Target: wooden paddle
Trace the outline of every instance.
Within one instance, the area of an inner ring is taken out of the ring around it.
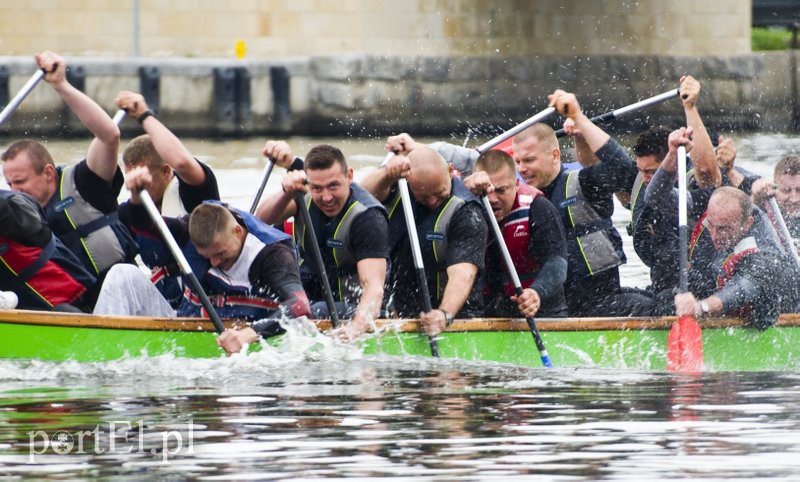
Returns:
[[[591,118],[590,121],[595,124],[599,124],[609,122],[622,115],[655,105],[664,101],[678,96],[680,93],[680,89],[674,89],[667,92],[645,99],[629,105]],[[559,139],[567,134],[563,128],[556,131],[556,135]]]
[[[41,69],[37,69],[36,71],[23,86],[19,91],[0,112],[0,125],[2,125],[10,116],[13,112],[44,76],[45,72]]]
[[[297,213],[301,215],[308,235],[306,237],[310,241],[311,247],[311,251],[315,261],[317,274],[321,281],[325,295],[331,323],[334,329],[340,325],[331,287],[328,278],[315,232],[308,209],[305,203],[305,198],[303,192],[296,192],[294,196],[294,200],[297,207]],[[305,233],[301,233],[301,240],[302,240]]]
[[[481,199],[492,228],[494,235],[502,254],[504,262],[511,277],[514,284],[516,296],[520,296],[523,292],[521,283],[501,231],[497,220],[494,215],[492,207],[487,197],[484,194]],[[544,367],[552,368],[553,366],[533,317],[526,317],[526,321],[540,355],[541,361]]]
[[[702,370],[703,358],[702,332],[694,316],[686,315],[680,317],[673,325],[668,336],[667,368],[671,371],[683,371],[694,372]],[[684,293],[688,291],[688,263],[687,196],[686,151],[685,146],[678,146],[678,153],[679,216],[679,238],[678,243],[680,274],[679,290]]]
[[[263,192],[268,181],[274,166],[274,161],[272,158],[268,158],[264,170],[261,183],[249,211],[252,214],[254,214],[257,208],[262,196]]]
[[[423,310],[426,313],[432,310],[426,276],[415,222],[410,199],[410,195],[407,180],[401,177],[398,181],[398,187],[400,192],[408,235],[410,241],[417,278],[422,300]],[[432,356],[439,358],[440,354],[437,340],[429,336],[429,343]]]
[[[185,279],[187,279],[195,293],[199,296],[200,300],[217,332],[221,333],[226,329],[196,276],[192,270],[186,258],[165,223],[153,200],[146,190],[142,188],[139,192],[140,198],[149,215],[158,228],[164,240],[166,241],[171,253],[178,263],[181,272]]]

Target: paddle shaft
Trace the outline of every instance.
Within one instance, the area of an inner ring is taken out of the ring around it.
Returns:
[[[423,310],[426,314],[432,310],[426,276],[416,226],[412,209],[408,184],[406,178],[400,178],[398,182],[407,230],[411,247],[419,288],[421,292]],[[432,356],[439,357],[440,355],[438,343],[433,337],[429,337],[429,342]]]
[[[331,287],[328,278],[327,273],[322,258],[320,249],[308,209],[305,203],[305,198],[303,192],[296,192],[294,196],[294,200],[297,207],[297,212],[302,217],[305,227],[305,233],[301,233],[301,240],[309,239],[312,255],[315,261],[317,274],[321,281],[325,293],[326,301],[332,326],[336,328],[340,325]]]
[[[800,268],[800,257],[792,240],[793,239],[775,198],[772,195],[769,199],[769,203],[775,219],[779,228],[786,247],[797,267]]]
[[[126,114],[126,111],[122,109],[119,109],[115,114],[112,119],[112,120],[115,124],[115,125],[119,126]]]
[[[687,164],[686,147],[681,145],[677,149],[678,163],[678,186],[679,194],[678,205],[679,229],[679,261],[680,269],[679,288],[681,292],[687,292],[688,288],[688,274],[687,270],[688,260],[687,202],[687,175],[686,168]]]
[[[495,217],[490,202],[484,194],[481,199],[498,245],[502,254],[504,262],[514,285],[516,295],[519,296],[523,294],[521,283],[501,231],[499,224]],[[553,366],[533,317],[526,317],[526,321],[540,355],[543,366],[552,368]]]
[[[667,92],[645,99],[629,105],[591,118],[590,121],[595,124],[600,124],[609,122],[619,117],[628,113],[633,112],[658,104],[667,100],[678,96],[680,92],[679,89],[674,89]],[[563,128],[556,131],[556,136],[559,138],[567,135]]]
[[[484,153],[533,125],[541,121],[555,113],[555,109],[553,107],[549,107],[538,113],[512,128],[499,135],[483,144],[476,149],[480,153]]]
[[[274,166],[274,162],[273,159],[269,158],[265,166],[260,186],[256,194],[252,204],[249,213],[254,214],[257,208]]]
[[[0,112],[0,126],[4,123],[16,109],[25,98],[34,88],[44,76],[44,71],[41,69],[37,69],[36,71],[23,86],[19,91]]]
[[[139,193],[141,201],[151,218],[158,228],[164,240],[166,241],[171,253],[178,263],[182,274],[189,282],[194,292],[199,296],[200,300],[217,332],[222,334],[225,328],[199,281],[192,270],[186,258],[168,228],[150,195],[146,190],[142,189]]]

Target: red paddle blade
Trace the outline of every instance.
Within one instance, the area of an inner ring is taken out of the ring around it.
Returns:
[[[668,371],[693,372],[698,372],[702,370],[703,360],[702,331],[693,316],[682,316],[673,325],[669,333],[668,340],[667,367]]]

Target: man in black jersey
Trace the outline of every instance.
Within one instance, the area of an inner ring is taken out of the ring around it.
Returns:
[[[308,239],[310,235],[301,219],[295,200],[296,193],[307,193],[305,199],[319,246],[339,316],[353,320],[339,332],[344,339],[354,339],[368,330],[372,321],[379,315],[382,304],[388,256],[386,211],[377,200],[353,180],[353,169],[348,167],[343,154],[338,148],[328,145],[319,145],[312,148],[306,156],[303,170],[290,170],[282,180],[283,192],[267,197],[255,213],[263,221],[273,224],[295,216],[294,237],[302,258],[301,272],[304,286],[312,300],[324,300],[321,280],[316,276],[315,261]],[[285,166],[289,165],[294,158],[286,142],[269,141],[265,147],[264,155]],[[312,315],[320,317],[329,316],[325,302],[317,301],[312,307]]]

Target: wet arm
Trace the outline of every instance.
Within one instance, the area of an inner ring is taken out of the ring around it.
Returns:
[[[296,205],[293,199],[294,193],[281,191],[266,198],[258,207],[256,211],[255,216],[268,224],[274,224],[285,220],[292,216],[296,215],[297,211]]]
[[[595,154],[601,162],[583,169],[580,174],[582,186],[587,195],[591,192],[604,193],[608,194],[618,191],[630,192],[636,177],[636,167],[635,163],[624,149],[613,139],[606,137],[607,141],[595,150]]]
[[[88,96],[65,81],[60,84],[54,85],[55,89],[77,117],[95,136],[89,148],[87,155],[87,163],[92,171],[107,182],[111,182],[117,169],[117,159],[120,141],[120,132],[118,127],[104,110]]]
[[[541,267],[531,288],[536,291],[541,299],[546,299],[553,295],[565,282],[567,274],[567,250],[564,229],[557,210],[548,200],[538,195],[531,206],[529,220],[531,231],[529,249],[539,263]]]
[[[203,184],[206,180],[205,171],[199,163],[191,154],[179,138],[154,116],[149,116],[143,120],[142,126],[151,139],[155,149],[164,162],[174,169],[179,177],[189,185],[196,186]]]
[[[366,175],[359,183],[360,185],[376,198],[379,202],[385,202],[390,195],[392,188],[396,181],[392,177],[388,176],[385,168],[381,167]]]
[[[360,332],[365,332],[369,329],[370,323],[376,319],[379,315],[383,297],[384,284],[386,276],[387,264],[386,259],[380,258],[370,258],[358,261],[357,268],[361,290],[361,297],[356,309],[352,323],[360,328]]]
[[[480,154],[476,149],[472,149],[443,142],[436,142],[429,145],[428,147],[438,152],[448,163],[453,165],[455,169],[459,171],[464,178],[473,172],[476,161]]]
[[[443,294],[441,302],[438,309],[445,310],[454,316],[460,311],[470,294],[478,272],[478,267],[470,263],[458,263],[447,267],[447,271],[448,281]]]

